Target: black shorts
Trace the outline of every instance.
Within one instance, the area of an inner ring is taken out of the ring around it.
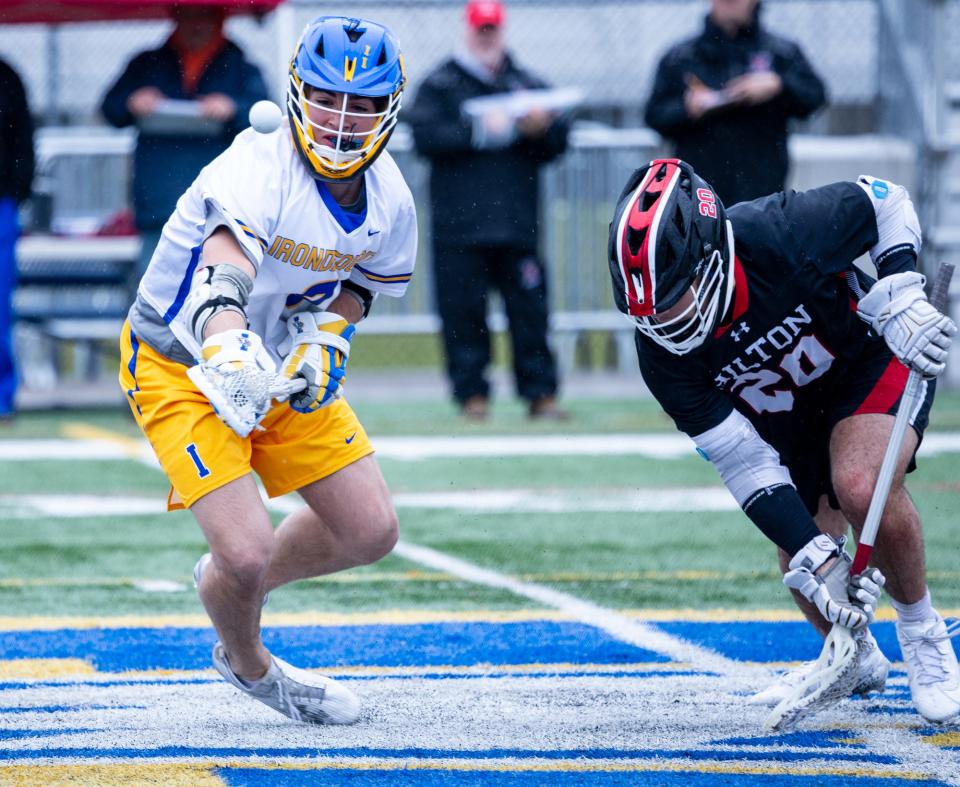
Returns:
[[[831,390],[816,410],[805,415],[785,443],[781,434],[775,446],[809,512],[815,515],[821,497],[826,494],[832,507],[840,508],[832,486],[829,447],[830,434],[838,422],[851,416],[863,414],[897,414],[908,376],[908,369],[894,358],[882,340],[866,342],[862,353],[837,376]],[[920,441],[929,422],[929,415],[935,392],[935,380],[925,380],[922,400],[909,421]],[[915,454],[908,465],[907,473],[916,469]]]

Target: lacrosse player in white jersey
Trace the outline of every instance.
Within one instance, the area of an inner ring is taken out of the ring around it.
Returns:
[[[398,42],[391,32],[373,21],[321,16],[306,27],[290,61],[286,123],[272,133],[242,132],[229,149],[202,170],[166,225],[122,334],[121,385],[172,486],[168,507],[191,509],[210,546],[194,570],[199,593],[219,637],[213,652],[214,667],[235,687],[295,720],[311,723],[351,724],[359,716],[359,699],[341,683],[291,666],[265,650],[260,633],[261,606],[267,593],[286,583],[376,561],[392,550],[398,535],[397,517],[365,431],[341,394],[352,335],[378,295],[402,296],[413,271],[417,242],[415,207],[409,190],[385,146],[396,123],[406,79]],[[307,504],[273,529],[252,474],[256,472],[271,497],[296,491]]]

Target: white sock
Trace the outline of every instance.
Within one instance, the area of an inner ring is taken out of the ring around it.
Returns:
[[[929,619],[934,616],[935,612],[932,606],[931,598],[928,588],[922,599],[912,604],[904,604],[891,599],[892,604],[897,613],[899,621],[903,623],[918,623]]]

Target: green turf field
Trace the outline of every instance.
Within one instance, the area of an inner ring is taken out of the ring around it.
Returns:
[[[452,508],[400,506],[402,538],[501,572],[541,583],[612,608],[790,608],[775,569],[773,548],[739,511],[642,513],[578,511],[575,502],[566,510],[481,512]],[[159,471],[132,460],[64,461],[0,461],[0,512],[4,536],[0,550],[0,609],[8,616],[202,612],[189,580],[193,563],[205,548],[189,512],[69,517],[18,515],[17,495],[106,495],[164,500],[167,484]],[[588,501],[640,489],[719,486],[714,469],[696,456],[667,460],[628,456],[457,457],[416,461],[380,460],[394,494],[527,489]],[[283,589],[272,596],[270,611],[403,609],[529,608],[530,600],[471,584],[393,556],[375,565]],[[482,426],[462,424],[449,406],[441,404],[359,405],[357,409],[373,438],[391,435],[525,435],[534,441],[542,434],[581,433],[669,432],[673,429],[651,401],[574,401],[570,406],[575,418],[567,425],[528,424],[518,405],[500,404],[491,422]],[[960,505],[960,459],[956,453],[926,458],[909,485],[926,525],[931,586],[940,607],[960,607],[960,572],[956,568],[956,512]],[[77,424],[130,438],[139,434],[125,413],[85,413],[26,414],[0,432],[0,440],[58,438],[75,433]],[[933,429],[960,428],[960,396],[939,398],[933,417]],[[163,580],[181,585],[162,593],[141,587],[141,580]]]

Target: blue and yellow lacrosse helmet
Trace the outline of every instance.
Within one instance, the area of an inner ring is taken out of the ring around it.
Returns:
[[[307,169],[316,178],[333,183],[355,179],[370,165],[384,148],[396,124],[406,79],[404,64],[397,39],[386,27],[366,20],[335,16],[321,16],[307,25],[296,47],[290,64],[287,106],[294,144]],[[334,108],[326,100],[323,106],[313,103],[307,96],[306,86],[342,95]],[[373,114],[348,111],[349,96],[373,98],[376,108]],[[334,119],[320,126],[309,118],[309,108],[323,111]],[[357,131],[357,124],[368,127],[371,119],[375,121],[372,130]]]

